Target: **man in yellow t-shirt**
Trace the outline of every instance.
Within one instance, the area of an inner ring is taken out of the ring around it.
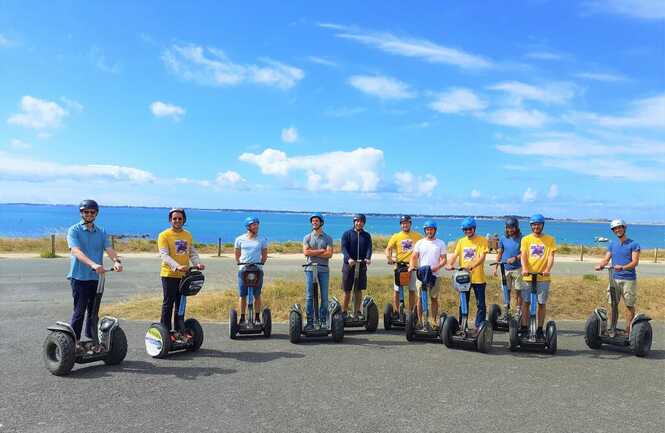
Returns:
[[[484,270],[484,263],[486,255],[488,251],[488,242],[486,238],[481,236],[476,236],[476,222],[474,217],[467,217],[462,222],[461,227],[465,236],[457,240],[455,250],[449,261],[448,270],[453,270],[457,259],[459,258],[459,266],[468,270],[471,274],[471,288],[473,289],[476,300],[477,311],[475,321],[475,326],[477,330],[486,319],[486,309],[485,294],[486,282]],[[467,304],[470,298],[470,291],[466,292]],[[461,322],[461,307],[460,305],[459,316]]]
[[[162,260],[160,273],[163,290],[163,299],[161,317],[160,321],[167,330],[174,330],[178,332],[183,331],[183,318],[178,315],[180,304],[179,284],[189,267],[190,262],[201,271],[206,267],[200,263],[198,254],[193,245],[193,239],[191,233],[182,228],[187,219],[184,209],[174,208],[168,213],[171,227],[161,232],[158,237],[158,245],[160,256]],[[172,317],[174,312],[175,305],[175,318]],[[174,323],[172,328],[172,319]]]
[[[536,338],[544,338],[543,327],[546,314],[546,307],[550,286],[550,275],[554,262],[554,254],[557,250],[555,238],[543,233],[545,219],[543,215],[539,214],[534,214],[530,219],[530,224],[532,233],[522,238],[520,247],[521,253],[522,272],[524,281],[522,296],[525,306],[524,311],[528,311],[530,304],[531,283],[532,279],[531,273],[542,273],[537,280],[537,317],[538,325]],[[527,320],[527,314],[522,314],[522,326],[526,328]]]
[[[400,222],[401,231],[392,235],[388,242],[385,252],[388,264],[397,264],[396,268],[402,264],[408,267],[414,247],[417,241],[423,237],[417,232],[411,231],[412,223],[410,215],[401,215]],[[408,305],[409,311],[413,310],[415,303],[416,281],[416,272],[411,270],[408,287]],[[394,311],[399,311],[399,294],[400,286],[403,291],[406,287],[398,285],[396,280],[394,284],[393,301]],[[393,259],[393,249],[396,253],[396,257]]]

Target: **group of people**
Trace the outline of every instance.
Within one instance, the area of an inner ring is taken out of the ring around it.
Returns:
[[[393,303],[398,307],[400,289],[408,292],[408,309],[417,311],[422,325],[422,306],[416,292],[421,284],[416,273],[419,268],[427,266],[436,280],[430,291],[433,318],[438,317],[438,298],[442,286],[441,269],[463,268],[469,272],[477,308],[475,324],[478,328],[486,318],[486,279],[484,265],[488,249],[487,239],[476,234],[477,223],[473,217],[464,218],[461,225],[463,236],[456,240],[454,252],[448,257],[447,244],[437,237],[437,221],[427,220],[423,225],[424,236],[413,230],[411,217],[403,214],[399,221],[401,230],[390,237],[385,252],[388,263],[398,266],[408,266],[409,278],[402,287],[395,281]],[[555,254],[557,248],[555,238],[544,233],[545,217],[536,213],[529,220],[531,234],[522,235],[517,218],[508,216],[505,221],[505,234],[500,238],[497,261],[503,263],[509,288],[515,293],[517,309],[528,310],[531,273],[543,275],[537,280],[537,308],[538,334],[542,337]],[[112,259],[114,271],[123,271],[122,262],[110,243],[107,233],[94,223],[100,208],[94,200],[83,200],[79,206],[81,221],[68,229],[67,240],[71,253],[70,270],[67,277],[70,281],[74,306],[70,323],[79,342],[86,312],[91,312],[99,275],[106,271],[102,264],[104,251]],[[205,269],[194,246],[192,234],[184,228],[187,218],[184,208],[173,208],[168,213],[169,228],[159,234],[157,243],[161,260],[160,274],[163,292],[161,323],[169,330],[181,331],[183,318],[177,315],[180,299],[178,289],[180,281],[190,267]],[[372,237],[365,229],[366,218],[365,214],[354,214],[352,227],[341,236],[343,301],[341,310],[345,320],[349,315],[362,316],[362,311],[348,311],[352,293],[356,297],[354,305],[361,306],[361,292],[367,288],[367,268],[372,262]],[[607,290],[617,290],[616,299],[623,299],[626,307],[626,331],[630,333],[630,324],[635,313],[636,291],[636,268],[639,262],[640,245],[626,236],[626,222],[617,218],[609,225],[617,238],[611,242],[596,269],[601,269],[612,262],[614,283]],[[329,262],[333,255],[333,240],[324,230],[324,216],[318,212],[310,216],[311,231],[303,237],[303,252],[305,259],[307,328],[314,326],[313,283],[312,265],[316,264],[320,294],[319,320],[325,324],[328,315]],[[268,257],[268,240],[259,234],[260,220],[251,215],[244,222],[245,232],[234,240],[234,257],[238,266],[238,302],[241,324],[246,320],[248,290],[242,278],[243,267],[250,265],[264,266]],[[261,290],[263,282],[262,274],[253,292],[256,312],[261,311]],[[92,339],[96,331],[87,320],[85,336]],[[527,327],[527,315],[523,313],[521,327]],[[255,314],[255,322],[260,322],[259,312]],[[356,279],[356,265],[360,268]],[[469,301],[470,291],[465,294]]]

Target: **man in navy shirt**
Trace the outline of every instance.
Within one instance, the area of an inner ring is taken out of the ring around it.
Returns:
[[[636,277],[636,268],[639,262],[639,257],[641,249],[638,243],[627,237],[626,232],[626,224],[624,220],[620,219],[611,220],[610,226],[617,239],[612,241],[609,245],[605,256],[600,262],[595,270],[600,270],[608,264],[611,259],[614,272],[613,273],[613,280],[608,287],[608,294],[609,302],[611,302],[612,295],[611,291],[614,290],[617,300],[624,299],[626,310],[626,332],[630,335],[631,323],[635,314],[636,290],[637,290]],[[611,311],[611,323],[615,324],[618,318],[613,316],[615,312]]]
[[[504,264],[504,269],[509,291],[514,291],[516,295],[516,303],[518,317],[522,306],[522,301],[521,292],[523,283],[521,270],[520,247],[522,236],[517,218],[512,216],[505,219],[505,235],[500,239],[498,249],[496,261]],[[493,275],[497,276],[498,265],[493,270]],[[504,306],[507,314],[509,306]],[[525,321],[524,326],[527,326]]]
[[[361,291],[366,289],[367,285],[367,265],[371,263],[372,247],[372,242],[371,235],[363,229],[367,220],[364,214],[356,214],[353,218],[354,227],[348,230],[342,235],[341,246],[344,260],[342,270],[342,278],[344,294],[343,301],[343,316],[347,318],[347,311],[350,300],[351,291],[354,290],[355,266],[360,266],[358,279],[354,294],[355,298],[355,305],[360,308],[361,304]],[[361,312],[353,312],[357,317],[361,317]]]

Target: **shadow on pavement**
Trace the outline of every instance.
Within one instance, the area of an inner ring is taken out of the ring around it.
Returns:
[[[304,354],[288,352],[237,352],[223,351],[212,349],[202,349],[195,353],[190,353],[174,354],[174,356],[165,359],[182,360],[191,360],[204,357],[213,358],[221,358],[234,359],[238,361],[257,363],[264,363],[283,358],[302,358],[306,356]]]
[[[158,375],[171,376],[187,380],[194,380],[200,377],[207,377],[220,374],[230,374],[238,372],[234,369],[227,369],[216,367],[183,367],[170,365],[168,366],[157,365],[144,361],[127,361],[115,366],[108,366],[101,364],[74,370],[67,378],[81,378],[86,379],[93,378],[108,377],[113,373],[126,373],[144,375]]]
[[[347,334],[345,334],[343,344],[359,345],[364,346],[373,346],[383,348],[388,348],[396,346],[402,346],[412,344],[406,340],[394,341],[393,340],[379,341],[371,340],[367,338],[360,338],[356,336],[350,336]],[[419,341],[424,343],[428,343],[428,341]]]

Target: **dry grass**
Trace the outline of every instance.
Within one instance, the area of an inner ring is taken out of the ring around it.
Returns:
[[[557,319],[585,319],[595,307],[606,304],[606,283],[603,279],[590,275],[575,277],[558,277],[553,280],[548,305],[548,316]],[[227,321],[229,309],[237,304],[236,290],[208,290],[204,288],[202,292],[188,301],[188,314],[203,321]],[[277,280],[267,283],[263,290],[263,303],[271,308],[274,321],[287,321],[289,309],[293,303],[304,304],[304,283],[296,280]],[[161,302],[161,296],[142,296],[132,298],[127,301],[102,307],[103,313],[131,320],[158,320]],[[661,320],[665,319],[665,298],[662,293],[665,286],[665,278],[641,278],[638,284],[638,302],[639,310],[650,314],[654,319]],[[374,297],[382,316],[383,306],[392,298],[392,277],[369,277],[370,295]],[[453,292],[450,279],[445,277],[443,290],[440,296],[440,310],[450,313],[456,312],[458,304],[457,295]],[[489,277],[486,293],[487,306],[493,303],[502,304],[498,278]],[[341,300],[340,277],[332,277],[330,297],[335,296]],[[471,305],[471,316],[475,315],[475,301],[472,296]]]

